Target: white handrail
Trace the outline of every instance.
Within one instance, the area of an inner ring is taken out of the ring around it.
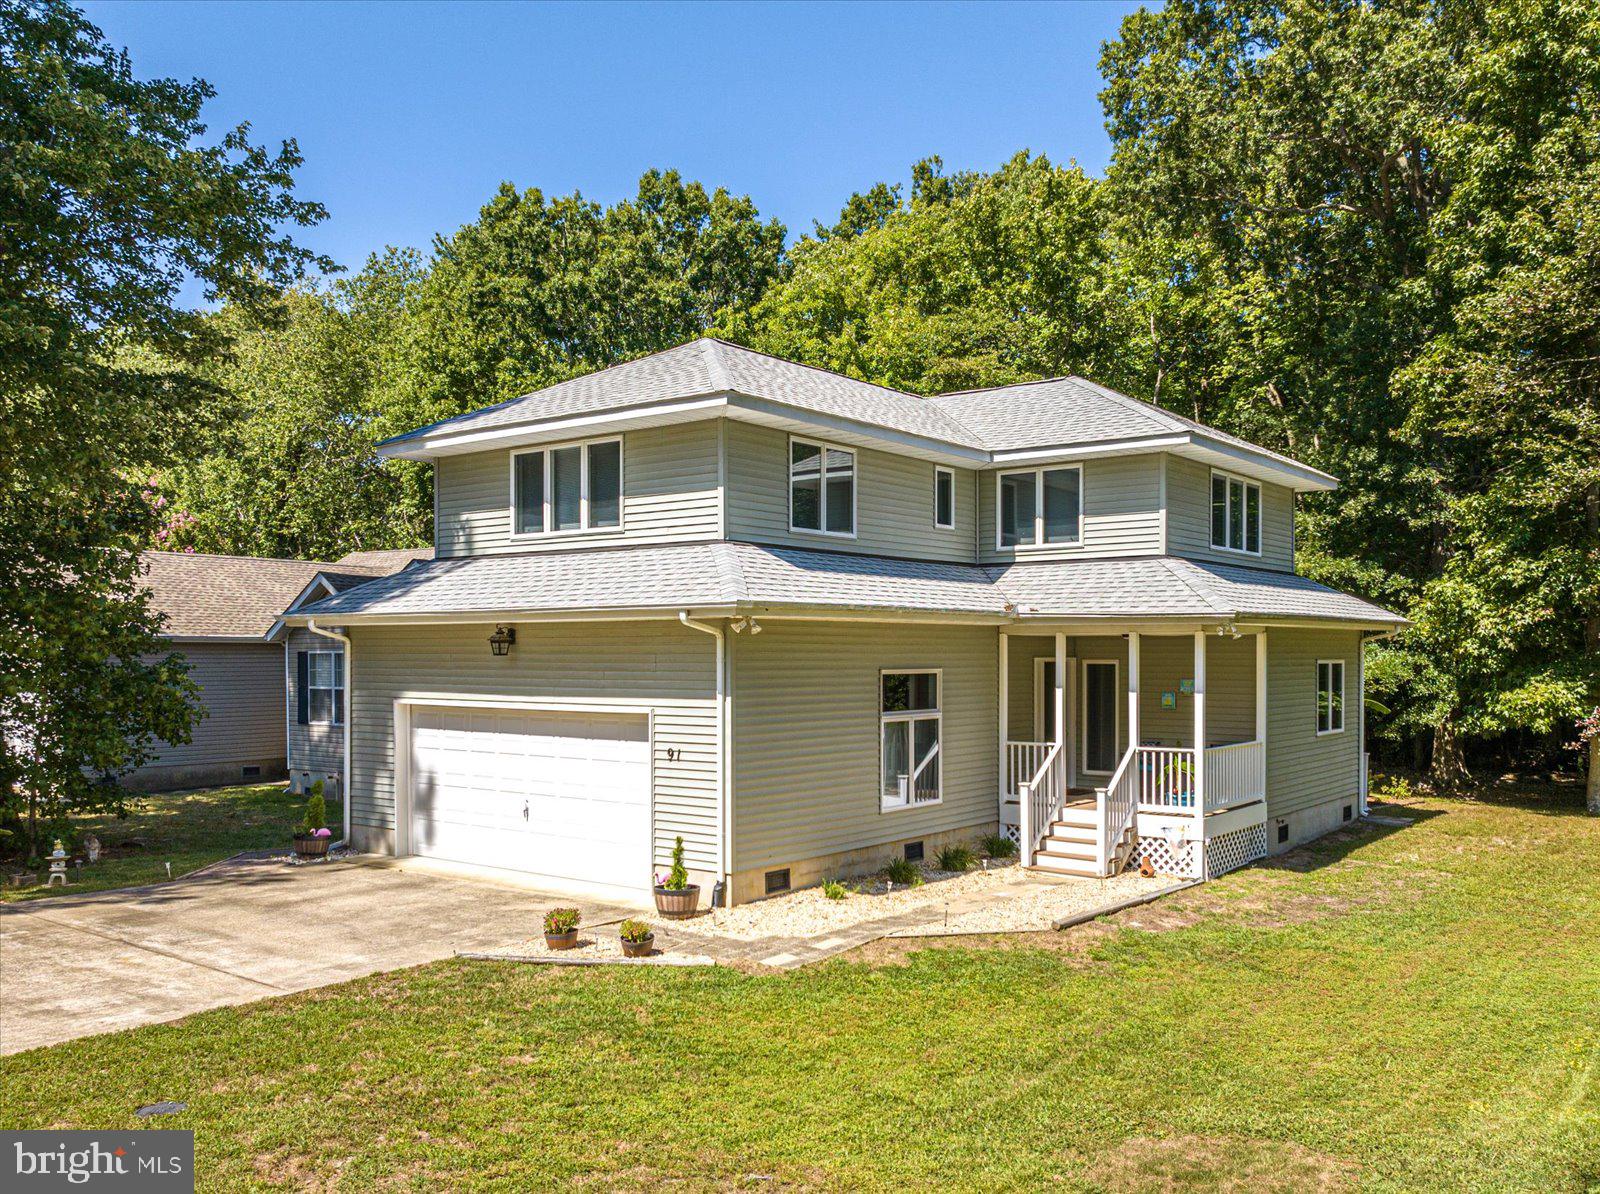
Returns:
[[[1133,757],[1138,790],[1138,803],[1141,808],[1163,812],[1192,812],[1194,807],[1194,751],[1188,748],[1142,746],[1128,753]]]
[[[1022,784],[1032,779],[1038,772],[1053,743],[1015,740],[1008,740],[1006,755],[1006,781],[1005,788],[1008,796],[1018,792]]]
[[[1059,742],[1052,745],[1037,772],[1019,788],[1019,822],[1022,865],[1033,865],[1038,844],[1043,832],[1059,814],[1064,803],[1066,792],[1065,754]]]
[[[1215,811],[1265,799],[1265,745],[1259,739],[1206,748],[1204,770],[1205,778],[1204,805],[1207,811]]]
[[[1136,747],[1126,752],[1108,784],[1096,792],[1098,836],[1097,855],[1100,875],[1109,877],[1113,871],[1117,849],[1125,833],[1135,822],[1139,800],[1138,771],[1136,761],[1139,752]]]

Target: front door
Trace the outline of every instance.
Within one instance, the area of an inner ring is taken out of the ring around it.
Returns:
[[[1108,775],[1115,771],[1119,759],[1117,747],[1118,713],[1120,703],[1119,664],[1115,661],[1084,661],[1083,666],[1083,745],[1081,759],[1083,770],[1088,773]]]

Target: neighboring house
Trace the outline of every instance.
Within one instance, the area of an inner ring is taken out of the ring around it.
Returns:
[[[349,582],[374,579],[410,561],[388,559],[393,553],[357,553],[338,563],[151,551],[142,553],[144,587],[150,592],[153,607],[166,616],[165,637],[186,657],[204,712],[186,745],[159,744],[155,758],[121,778],[124,785],[144,792],[283,778],[293,752],[285,731],[284,702],[285,635],[279,616],[309,588],[320,592],[315,579],[327,569]]]
[[[349,832],[355,847],[516,869],[570,887],[643,895],[681,835],[692,872],[743,901],[1001,829],[1019,840],[1027,863],[1073,873],[1105,875],[1142,853],[1170,872],[1204,877],[1311,838],[1358,814],[1363,793],[1361,642],[1405,624],[1398,615],[1294,574],[1294,495],[1335,488],[1334,479],[1304,464],[1074,377],[925,399],[704,339],[387,440],[380,453],[435,464],[437,558],[320,600],[286,620],[336,630],[353,644],[345,673],[351,720]]]

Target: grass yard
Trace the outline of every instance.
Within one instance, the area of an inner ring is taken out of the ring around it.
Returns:
[[[525,1189],[581,1184],[605,1188],[897,1189],[901,1188],[1585,1190],[1600,1184],[1600,824],[1563,795],[1522,791],[1473,802],[1415,798],[1411,829],[1354,829],[1292,856],[1069,933],[940,945],[887,943],[802,971],[564,969],[454,961],[0,1060],[0,1127],[134,1127],[136,1106],[165,1098],[187,1101],[189,1110],[158,1125],[196,1129],[200,1188]]]
[[[242,851],[290,846],[290,837],[305,811],[305,798],[289,794],[282,783],[244,786],[137,797],[127,816],[86,816],[77,820],[80,832],[97,835],[108,852],[99,863],[68,871],[74,883],[69,888],[43,886],[49,864],[31,868],[42,884],[23,888],[0,887],[0,901],[6,902],[148,884],[166,880],[168,861],[174,878]],[[343,809],[337,800],[328,800],[327,817],[337,836]],[[13,869],[8,863],[0,872]]]

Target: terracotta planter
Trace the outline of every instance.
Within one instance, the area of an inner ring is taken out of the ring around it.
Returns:
[[[656,908],[659,914],[670,919],[680,919],[693,916],[697,909],[700,886],[691,884],[682,889],[670,889],[658,886],[653,889]]]
[[[294,839],[294,849],[296,856],[304,858],[321,858],[327,855],[329,847],[333,839],[329,836],[317,837],[296,835]]]
[[[564,933],[555,934],[547,932],[544,935],[546,946],[552,950],[563,950],[575,948],[578,943],[578,930],[575,928]]]
[[[624,957],[634,958],[649,957],[653,952],[654,935],[653,934],[640,941],[630,941],[623,938],[621,942]]]

